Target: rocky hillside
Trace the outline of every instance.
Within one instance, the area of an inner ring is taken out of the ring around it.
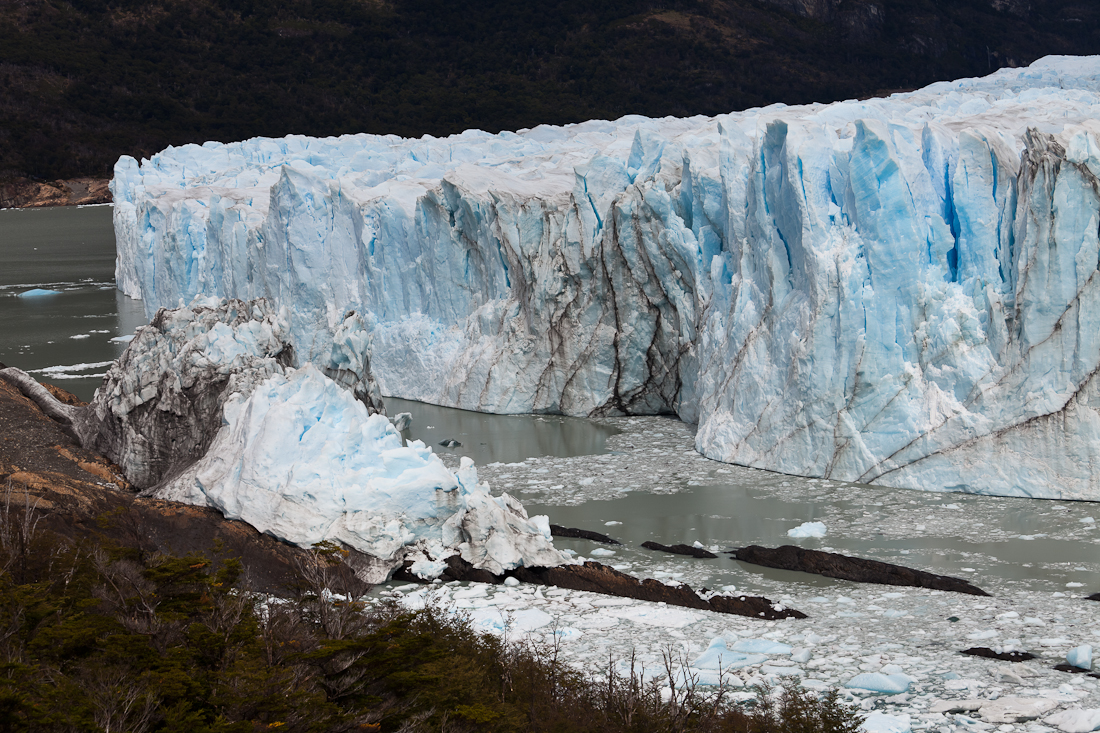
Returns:
[[[494,131],[636,113],[650,116],[712,114],[776,102],[796,103],[866,96],[1028,63],[1045,54],[1100,53],[1100,6],[1083,0],[625,0],[597,4],[572,0],[520,3],[491,0],[473,5],[429,0],[0,0],[0,181],[24,177],[40,182],[81,176],[106,177],[119,154],[148,155],[170,144],[289,134],[327,135],[354,132],[442,135],[473,127]]]

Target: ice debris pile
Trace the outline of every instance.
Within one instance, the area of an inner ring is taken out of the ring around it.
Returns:
[[[406,445],[385,415],[369,411],[360,391],[370,380],[331,378],[311,363],[297,367],[287,336],[286,309],[274,311],[266,301],[224,301],[199,297],[188,307],[160,311],[149,326],[140,329],[87,408],[72,409],[72,424],[86,447],[95,447],[120,465],[133,482],[154,496],[219,509],[227,518],[244,520],[264,533],[305,547],[327,540],[342,543],[365,554],[356,571],[368,582],[381,582],[396,568],[411,562],[410,571],[425,578],[437,578],[453,555],[496,575],[521,566],[555,566],[567,559],[553,547],[547,517],[529,518],[522,506],[508,495],[493,497],[468,458],[454,473],[419,440]],[[358,373],[352,368],[329,370],[337,376]]]
[[[155,308],[200,294],[269,299],[289,308],[291,342],[303,360],[328,361],[348,310],[358,312],[372,340],[369,357],[383,394],[490,412],[560,411],[572,415],[673,412],[699,426],[695,447],[710,458],[794,474],[904,487],[1082,499],[1100,499],[1100,381],[1100,192],[1100,58],[1046,57],[1029,66],[878,99],[796,107],[774,106],[712,118],[620,119],[491,135],[473,130],[446,139],[359,135],[325,139],[298,137],[170,148],[144,162],[121,158],[113,180],[120,288]]]
[[[383,589],[377,602],[394,600],[411,609],[430,603],[449,612],[468,614],[476,628],[513,639],[530,639],[556,645],[561,659],[595,679],[607,680],[609,662],[620,675],[635,673],[662,687],[725,684],[729,700],[752,699],[756,686],[792,683],[808,690],[836,689],[844,702],[866,712],[865,733],[923,731],[1019,731],[1023,733],[1086,733],[1100,728],[1100,692],[1096,678],[1059,671],[1050,665],[1078,640],[1100,636],[1100,627],[1086,600],[1053,597],[1047,592],[989,597],[964,596],[921,589],[889,590],[869,585],[851,586],[852,596],[817,596],[821,588],[776,580],[775,584],[792,593],[791,604],[816,607],[810,618],[796,621],[766,621],[552,587],[449,583],[430,586],[404,585]],[[999,632],[1005,645],[1011,642],[1036,650],[1037,658],[1018,663],[958,654],[974,630]],[[1043,644],[1056,627],[1061,638],[1053,646]]]

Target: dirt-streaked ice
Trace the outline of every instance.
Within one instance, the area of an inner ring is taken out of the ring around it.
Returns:
[[[695,446],[710,458],[789,473],[922,489],[1065,498],[1100,499],[1100,276],[1100,122],[1100,58],[1047,57],[1025,67],[879,99],[790,107],[779,105],[711,118],[626,118],[492,135],[474,130],[444,139],[361,135],[316,139],[295,136],[169,148],[144,162],[122,157],[113,177],[119,286],[153,310],[199,294],[270,299],[289,308],[292,339],[300,358],[327,366],[338,340],[349,386],[368,384],[356,358],[368,356],[383,394],[490,412],[560,411],[572,415],[673,412],[699,426]]]

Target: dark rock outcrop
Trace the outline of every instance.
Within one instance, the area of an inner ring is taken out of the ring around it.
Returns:
[[[574,528],[569,528],[554,524],[550,524],[551,535],[555,537],[574,538],[584,539],[607,544],[620,545],[621,543],[614,539],[606,535],[593,531]]]
[[[987,647],[973,647],[962,651],[961,650],[960,654],[1000,660],[1000,661],[1021,662],[1036,658],[1036,655],[1026,652],[1015,651],[1007,652],[997,652]]]
[[[647,549],[669,553],[690,556],[696,558],[717,558],[717,555],[707,550],[684,544],[679,544],[671,546],[664,545],[652,541],[642,543],[642,547]]]
[[[1086,597],[1085,600],[1096,601],[1100,601],[1100,592],[1098,592]]]
[[[1090,677],[1100,679],[1100,674],[1095,673],[1085,669],[1066,663],[1061,663],[1054,666],[1053,669],[1063,672],[1074,674],[1085,674]]]
[[[794,609],[788,609],[761,597],[739,596],[734,597],[720,596],[704,599],[686,585],[670,586],[653,579],[640,580],[598,563],[589,561],[581,565],[568,565],[551,568],[520,568],[510,574],[522,581],[654,602],[663,602],[669,605],[768,619],[793,618],[806,618],[805,614]]]
[[[763,597],[751,596],[713,596],[708,599],[700,596],[687,585],[670,586],[653,579],[641,580],[591,560],[581,565],[566,565],[548,568],[520,568],[499,576],[477,569],[457,555],[447,559],[448,568],[441,577],[447,581],[454,580],[500,584],[509,576],[525,582],[653,602],[662,602],[669,605],[770,620],[789,618],[801,619],[808,616],[798,610],[786,608]],[[424,580],[414,575],[405,567],[395,573],[392,579],[423,584]]]
[[[71,206],[110,203],[112,199],[108,179],[83,177],[49,182],[34,181],[24,178],[15,179],[0,185],[0,208],[29,208],[63,206]]]
[[[986,592],[962,579],[944,576],[873,560],[852,557],[788,545],[772,549],[753,545],[730,552],[738,561],[779,569],[806,572],[849,581],[890,585],[919,587],[935,590],[950,591],[979,596],[989,596]]]

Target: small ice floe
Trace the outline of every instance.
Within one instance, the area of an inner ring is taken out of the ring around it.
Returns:
[[[439,442],[439,445],[446,448],[452,448],[461,447],[462,444],[458,441],[454,439],[449,438]]]
[[[1065,733],[1089,733],[1100,729],[1100,709],[1072,709],[1059,712],[1044,719],[1043,723],[1056,727]]]
[[[1095,524],[1096,520],[1092,516],[1088,516],[1079,520],[1080,523],[1087,524]]]
[[[700,619],[699,615],[691,611],[681,608],[666,606],[639,606],[608,608],[606,613],[644,625],[677,629],[685,627],[694,623]]]
[[[850,689],[858,689],[887,694],[897,694],[906,692],[910,683],[910,678],[906,675],[902,674],[860,673],[843,686]]]
[[[983,700],[980,709],[983,722],[998,724],[1010,724],[1035,720],[1056,707],[1059,703],[1048,699],[1028,697],[1001,697],[995,700]]]
[[[827,531],[826,525],[822,522],[807,522],[787,531],[787,536],[794,538],[821,538],[825,536]]]
[[[581,630],[572,626],[555,629],[552,633],[552,637],[562,641],[572,641],[580,639],[585,633]]]
[[[742,639],[737,641],[733,646],[733,650],[737,652],[748,653],[774,655],[784,655],[791,654],[792,650],[792,646],[785,644],[765,639],[754,639]]]
[[[804,674],[802,669],[793,665],[765,664],[761,666],[761,673],[765,675],[788,676],[796,676]]]
[[[726,640],[721,637],[715,637],[710,643],[708,647],[691,665],[693,669],[704,670],[731,670],[762,663],[768,658],[761,654],[746,654],[728,650]]]
[[[61,294],[59,291],[39,288],[34,288],[18,294],[17,297],[24,298],[38,298]]]
[[[412,421],[412,415],[408,412],[403,412],[396,415],[393,421],[393,425],[398,432],[402,432],[410,428]]]
[[[608,557],[613,556],[617,553],[613,550],[602,548],[596,548],[590,551],[591,556],[602,557]]]
[[[128,343],[134,339],[136,334],[130,334],[128,335],[123,335],[114,337],[108,340],[109,342],[120,343]]]
[[[861,733],[908,733],[911,729],[911,719],[908,714],[894,715],[873,711],[865,718],[860,727]]]
[[[1073,648],[1067,655],[1066,660],[1071,666],[1086,670],[1091,670],[1093,658],[1093,646],[1086,644]]]
[[[90,338],[90,334],[78,334],[76,335],[70,336],[70,339],[75,340],[85,339]]]
[[[973,640],[981,640],[993,638],[999,635],[999,631],[992,629],[973,632],[967,635],[967,638]]]
[[[615,526],[620,525],[623,523],[620,521],[611,520],[613,521],[609,521],[605,522],[605,526]]]

